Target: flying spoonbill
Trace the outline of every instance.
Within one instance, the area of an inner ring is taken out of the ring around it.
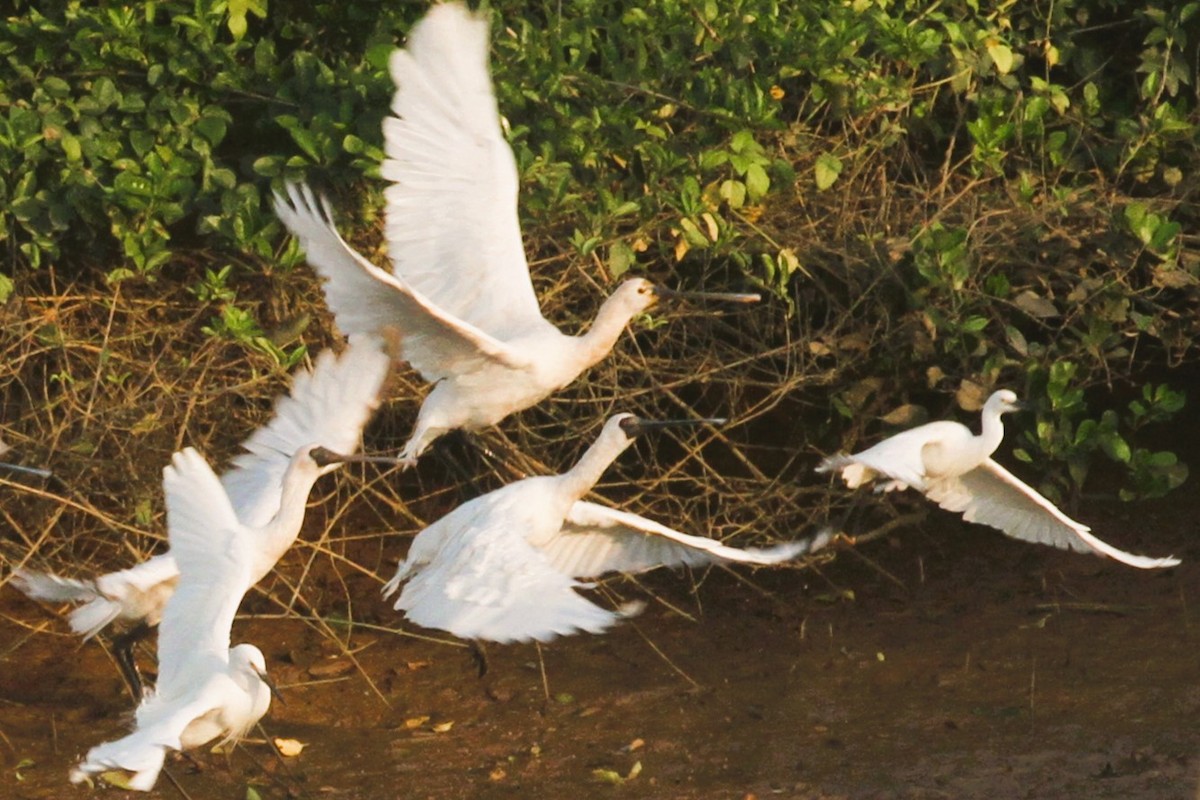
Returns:
[[[991,526],[1014,538],[1070,550],[1095,553],[1137,568],[1161,568],[1179,565],[1179,558],[1152,558],[1128,553],[1107,544],[1090,533],[1090,528],[1066,516],[1048,500],[990,458],[1003,439],[1002,415],[1025,407],[1011,390],[998,390],[990,396],[983,407],[981,435],[973,435],[967,427],[954,421],[935,421],[895,435],[862,452],[851,455],[839,454],[827,458],[815,469],[819,472],[839,471],[847,486],[854,488],[878,478],[877,492],[914,488],[946,510],[962,513],[965,520]]]
[[[469,501],[418,533],[393,579],[383,588],[386,597],[403,587],[394,607],[420,626],[444,630],[465,639],[505,642],[549,639],[579,631],[600,633],[628,614],[628,609],[614,612],[597,606],[574,590],[591,585],[577,580],[614,571],[634,573],[662,566],[698,565],[716,561],[768,565],[794,558],[822,544],[814,541],[793,542],[760,549],[738,549],[707,538],[682,533],[640,516],[582,500],[617,456],[643,431],[664,425],[699,424],[709,420],[653,422],[620,413],[607,421],[598,437],[571,470],[559,475],[526,478]]]
[[[533,405],[567,385],[608,354],[631,318],[664,298],[689,296],[744,303],[760,300],[757,294],[712,294],[673,292],[641,278],[627,280],[606,300],[586,334],[566,336],[542,316],[530,277],[517,214],[518,175],[514,155],[503,135],[488,66],[489,22],[460,3],[435,4],[410,31],[406,49],[394,52],[389,67],[397,88],[384,129],[387,157],[380,172],[393,183],[386,191],[386,234],[393,271],[379,269],[347,245],[334,227],[328,207],[318,203],[308,187],[287,186],[288,197],[276,194],[275,212],[304,248],[309,262],[324,279],[325,298],[344,334],[377,333],[392,325],[399,334],[398,357],[409,362],[433,387],[422,404],[415,426],[401,453],[402,464],[409,467],[436,438],[453,429],[479,430]]]
[[[242,443],[245,452],[235,457],[220,481],[239,522],[252,533],[248,552],[251,586],[263,578],[295,540],[302,526],[308,494],[317,478],[337,468],[340,460],[331,460],[331,453],[350,453],[357,449],[361,431],[378,403],[379,394],[390,367],[390,359],[377,339],[355,336],[340,357],[328,351],[320,353],[312,372],[302,371],[295,376],[290,394],[277,400],[273,419]],[[168,550],[130,568],[87,579],[68,578],[21,569],[13,572],[13,585],[36,600],[82,604],[68,615],[72,630],[88,639],[116,620],[134,627],[129,636],[116,641],[119,660],[136,694],[138,682],[130,651],[134,637],[158,623],[179,579],[173,544]]]

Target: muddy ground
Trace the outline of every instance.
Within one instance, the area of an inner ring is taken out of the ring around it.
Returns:
[[[692,620],[652,598],[644,615],[605,636],[575,636],[546,646],[516,645],[489,648],[490,672],[482,682],[466,649],[382,631],[355,629],[347,640],[361,671],[326,637],[301,621],[247,618],[236,623],[233,639],[258,643],[285,697],[264,719],[270,735],[302,741],[304,752],[281,763],[263,742],[250,742],[228,757],[203,753],[192,762],[174,759],[152,797],[245,798],[250,786],[262,797],[409,798],[637,797],[642,798],[1199,798],[1200,778],[1200,538],[1196,534],[1197,502],[1186,487],[1167,500],[1134,505],[1088,500],[1082,513],[1102,537],[1136,552],[1183,557],[1183,567],[1147,573],[1104,560],[1014,542],[936,511],[925,525],[858,547],[817,571],[658,573],[644,580],[647,591],[693,616]],[[102,646],[75,644],[58,617],[6,587],[0,591],[0,798],[86,797],[92,790],[67,783],[67,769],[90,745],[122,735],[129,702]],[[365,597],[357,618],[391,618],[385,604]]]

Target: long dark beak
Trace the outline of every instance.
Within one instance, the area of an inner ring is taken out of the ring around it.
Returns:
[[[1034,405],[1030,403],[1022,401],[1016,401],[1010,404],[1010,408],[1015,411],[1030,411],[1035,409]]]
[[[330,465],[342,463],[376,463],[392,465],[401,464],[401,459],[391,456],[372,456],[360,454],[347,455],[339,454],[323,447],[318,447],[310,451],[309,455],[318,467],[323,468]]]
[[[633,438],[649,431],[673,427],[696,427],[706,425],[720,426],[727,423],[728,419],[722,418],[681,419],[673,420],[649,420],[636,417],[621,420],[620,426],[629,437]]]
[[[744,304],[761,302],[761,295],[754,293],[718,293],[687,291],[679,291],[656,285],[653,290],[655,295],[661,300],[688,300],[711,301],[740,303]]]
[[[49,470],[18,465],[5,462],[0,462],[0,468],[19,473],[47,479],[53,477],[53,473]]]
[[[259,678],[267,687],[272,697],[272,701],[281,704],[286,705],[286,701],[280,692],[274,681],[268,676],[266,672],[258,669],[256,665],[250,664],[251,667]]]

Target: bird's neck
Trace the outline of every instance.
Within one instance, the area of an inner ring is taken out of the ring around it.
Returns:
[[[611,350],[632,317],[627,307],[614,303],[611,296],[600,308],[591,326],[586,333],[578,337],[578,342],[585,355],[586,366],[590,367],[604,358]]]
[[[560,476],[565,491],[573,501],[581,499],[587,492],[591,490],[618,455],[628,447],[629,441],[620,442],[601,435],[584,453],[576,464],[569,470]]]
[[[305,517],[307,500],[312,487],[320,473],[298,468],[293,464],[283,475],[279,509],[276,514],[262,529],[263,540],[261,551],[265,564],[264,576],[294,542],[300,531]]]
[[[975,438],[976,444],[979,449],[979,462],[989,457],[997,450],[1003,438],[1004,432],[1000,414],[986,411],[982,417],[981,434]]]

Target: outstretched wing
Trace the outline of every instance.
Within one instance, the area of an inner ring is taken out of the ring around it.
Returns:
[[[1175,566],[1181,562],[1175,558],[1153,558],[1127,553],[1104,542],[1090,533],[1090,528],[1069,518],[1039,493],[989,458],[979,467],[958,477],[929,482],[925,494],[944,509],[962,513],[965,520],[991,526],[1014,538],[1059,548],[1104,555],[1128,565],[1140,568],[1157,568]]]
[[[574,590],[583,585],[551,566],[540,552],[531,546],[502,519],[487,519],[480,515],[449,535],[433,560],[410,576],[394,606],[414,622],[425,627],[444,630],[462,638],[506,642],[534,639],[545,641],[580,630],[599,633],[622,619],[622,614],[597,607]]]
[[[159,662],[158,695],[171,698],[190,688],[187,666],[227,663],[232,621],[245,593],[251,585],[252,532],[240,523],[220,482],[205,460],[191,447],[173,454],[171,464],[164,468],[164,486],[170,551],[180,572],[175,593],[167,603],[159,628],[158,651]]]
[[[518,332],[544,324],[530,278],[517,215],[518,174],[513,152],[503,136],[488,67],[489,25],[486,15],[471,13],[462,3],[435,4],[410,32],[406,49],[394,52],[389,67],[397,88],[391,105],[394,116],[383,120],[387,156],[380,173],[394,184],[387,189],[387,235],[394,273],[444,311],[496,337],[506,339]]]
[[[390,327],[398,333],[400,353],[429,383],[459,373],[471,372],[488,363],[496,363],[515,368],[528,367],[528,361],[488,333],[442,309],[403,280],[373,265],[347,245],[333,225],[327,208],[319,211],[317,200],[307,186],[288,185],[289,200],[275,194],[275,210],[278,217],[301,242],[309,262],[326,281],[324,287],[326,300],[341,330],[347,334],[381,334]],[[463,279],[464,292],[471,281]]]
[[[787,543],[767,548],[734,548],[708,538],[681,533],[641,516],[585,501],[577,501],[571,508],[560,533],[539,547],[543,556],[556,571],[579,578],[596,576],[612,571],[634,573],[662,566],[699,565],[719,561],[764,565],[779,563],[811,551],[813,542],[809,540]]]
[[[234,458],[230,469],[222,475],[221,481],[240,521],[248,527],[263,527],[279,510],[282,478],[294,453],[303,446],[317,444],[341,454],[349,454],[358,449],[361,432],[379,403],[379,396],[390,366],[390,359],[375,337],[355,337],[339,356],[327,350],[319,355],[312,371],[297,371],[289,394],[276,402],[273,418],[241,444],[246,451]]]

